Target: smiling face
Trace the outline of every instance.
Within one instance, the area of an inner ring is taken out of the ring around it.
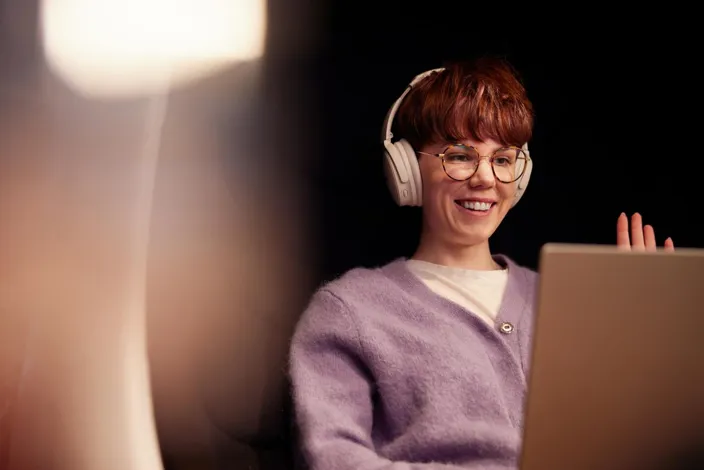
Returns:
[[[443,167],[441,158],[430,155],[441,153],[447,148],[448,143],[424,146],[421,151],[419,162],[423,184],[423,212],[425,229],[433,234],[434,238],[443,240],[446,244],[471,246],[486,243],[493,234],[511,208],[516,190],[516,183],[502,183],[495,178],[489,159],[482,159],[473,175],[467,181],[456,181],[448,177]],[[506,146],[490,139],[483,142],[466,139],[458,143],[475,148],[480,155],[490,155],[496,150]]]
[[[458,144],[474,148],[481,157],[492,155],[498,148],[511,147],[520,148],[531,139],[533,124],[533,107],[513,68],[503,60],[485,58],[467,63],[450,65],[441,71],[430,74],[410,90],[399,107],[393,134],[408,141],[419,157],[423,191],[423,232],[417,256],[442,264],[481,265],[486,266],[490,255],[488,241],[511,208],[515,197],[518,182],[502,173],[502,180],[514,182],[503,183],[497,179],[488,158],[479,158],[477,169],[467,180],[460,181],[450,178],[443,168],[443,159],[434,155],[444,153],[448,146]],[[501,173],[500,164],[495,160],[497,174]],[[469,258],[484,258],[483,264]],[[465,155],[463,161],[473,160]],[[446,156],[444,161],[455,161]]]

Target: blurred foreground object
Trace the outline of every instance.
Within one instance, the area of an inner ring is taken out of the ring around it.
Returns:
[[[197,468],[286,468],[285,453],[269,458],[267,448],[292,445],[279,433],[285,426],[285,366],[288,338],[308,292],[302,225],[306,222],[295,169],[301,135],[286,117],[286,106],[265,106],[279,99],[266,94],[263,77],[261,60],[243,61],[216,48],[212,56],[168,57],[168,51],[152,48],[154,69],[145,68],[149,38],[143,36],[135,62],[130,62],[121,46],[103,41],[126,41],[109,25],[97,26],[96,16],[76,25],[63,46],[59,26],[51,18],[52,8],[74,21],[78,2],[46,2],[41,10],[47,64],[39,58],[31,67],[33,80],[13,80],[0,111],[0,331],[18,341],[7,344],[8,376],[17,383],[6,396],[18,398],[12,408],[13,434],[0,442],[9,452],[6,462],[11,470],[150,470],[162,467],[159,450],[168,456],[165,468],[181,468],[182,461]],[[116,19],[124,12],[136,13],[165,2],[119,2],[119,12],[107,2],[91,2]],[[170,3],[171,13],[187,11],[183,1]],[[256,16],[245,21],[251,26],[264,17]],[[32,2],[16,0],[16,10]],[[150,29],[133,18],[141,32]],[[180,51],[194,52],[180,42]],[[194,35],[184,31],[180,41]],[[99,33],[92,40],[85,31]],[[87,5],[81,15],[95,10]],[[289,83],[295,71],[287,69]]]
[[[259,0],[43,0],[41,13],[44,47],[49,68],[75,91],[88,96],[109,97],[158,93],[169,83],[176,85],[191,82],[213,73],[234,62],[258,59],[263,55],[266,26],[266,1]]]

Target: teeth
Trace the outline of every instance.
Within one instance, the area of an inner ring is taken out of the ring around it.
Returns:
[[[464,201],[462,204],[463,207],[467,209],[475,210],[480,211],[488,211],[491,207],[491,203],[482,202]]]

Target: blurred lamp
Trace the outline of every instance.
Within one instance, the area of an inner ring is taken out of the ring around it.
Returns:
[[[232,63],[257,59],[263,54],[266,28],[266,0],[42,0],[41,23],[44,51],[49,68],[79,94],[95,97],[114,97],[153,94],[207,76]]]

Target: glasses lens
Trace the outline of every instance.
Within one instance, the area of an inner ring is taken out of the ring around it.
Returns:
[[[473,148],[460,145],[454,145],[445,150],[444,154],[443,163],[446,174],[451,178],[460,181],[468,180],[476,170],[479,159],[478,153]]]
[[[515,148],[504,148],[496,151],[493,156],[492,161],[492,165],[494,173],[497,179],[504,183],[511,183],[517,181],[524,173],[527,161],[527,157],[521,149]]]

